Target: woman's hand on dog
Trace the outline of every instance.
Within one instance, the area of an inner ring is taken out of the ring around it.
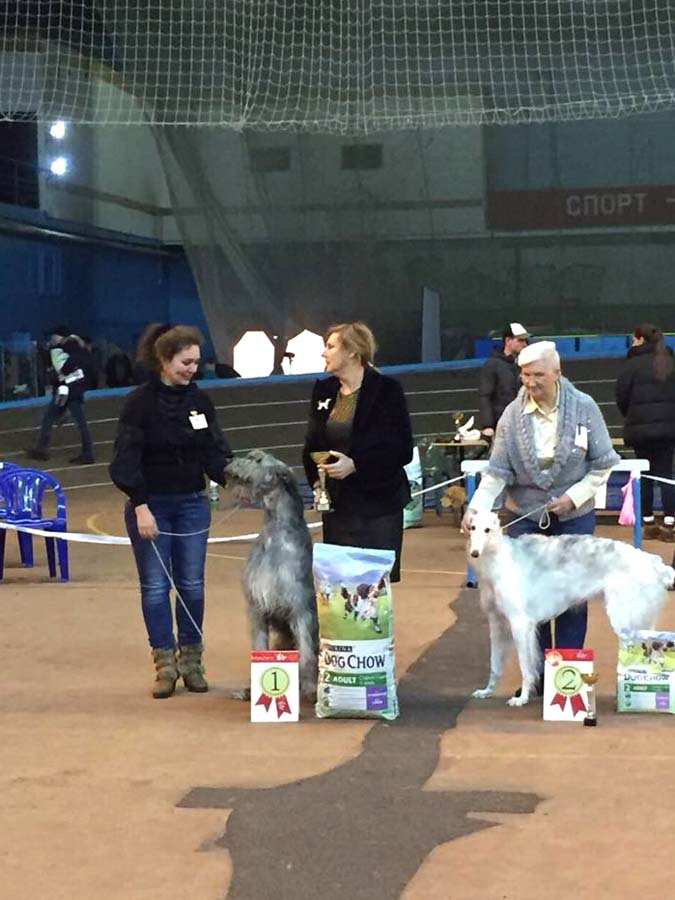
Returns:
[[[353,474],[356,470],[355,465],[353,460],[345,454],[334,450],[330,450],[331,456],[335,458],[335,462],[323,464],[321,467],[326,473],[330,477],[337,480],[342,480]]]
[[[460,533],[468,533],[472,519],[476,513],[475,509],[467,508],[460,524]]]
[[[141,538],[148,540],[154,540],[159,534],[159,532],[155,518],[147,504],[143,504],[135,508],[137,526]]]

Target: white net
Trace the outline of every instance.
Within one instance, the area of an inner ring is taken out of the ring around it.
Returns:
[[[0,115],[7,118],[60,117],[81,123],[196,125],[354,133],[425,126],[466,125],[622,116],[672,107],[675,101],[675,4],[667,0],[261,0],[0,0]],[[135,102],[119,102],[121,92]]]

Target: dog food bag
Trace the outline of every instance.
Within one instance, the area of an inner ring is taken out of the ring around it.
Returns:
[[[617,678],[617,708],[619,712],[675,713],[675,632],[643,631],[623,631],[620,636],[619,643]]]
[[[318,610],[320,642],[316,715],[321,718],[344,717],[394,719],[399,715],[395,676],[392,597],[389,575],[396,557],[394,551],[348,547],[317,543],[314,547],[313,568]]]

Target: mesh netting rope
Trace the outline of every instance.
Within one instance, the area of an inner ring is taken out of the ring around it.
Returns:
[[[615,117],[672,107],[675,102],[675,10],[670,0],[15,0],[0,0],[0,115],[9,118],[64,118],[81,123],[199,125],[353,133],[402,128]]]

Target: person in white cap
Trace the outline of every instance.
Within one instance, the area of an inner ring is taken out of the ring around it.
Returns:
[[[503,346],[494,349],[481,368],[479,383],[479,422],[482,435],[489,439],[493,438],[496,426],[506,406],[516,398],[520,385],[519,373],[516,361],[519,354],[527,345],[529,334],[519,322],[510,322],[502,330]]]
[[[514,522],[505,532],[511,538],[533,533],[546,535],[575,534],[592,534],[595,526],[594,497],[608,479],[612,468],[619,460],[600,410],[595,401],[561,376],[559,356],[554,342],[542,341],[527,346],[518,356],[522,386],[516,398],[505,410],[498,424],[489,464],[478,489],[471,499],[463,525],[468,526],[474,511],[491,509],[500,492],[505,491],[506,522]],[[585,604],[559,616],[556,622],[556,647],[583,648],[586,632],[587,610]],[[542,650],[552,647],[550,622],[540,626],[540,643]]]

